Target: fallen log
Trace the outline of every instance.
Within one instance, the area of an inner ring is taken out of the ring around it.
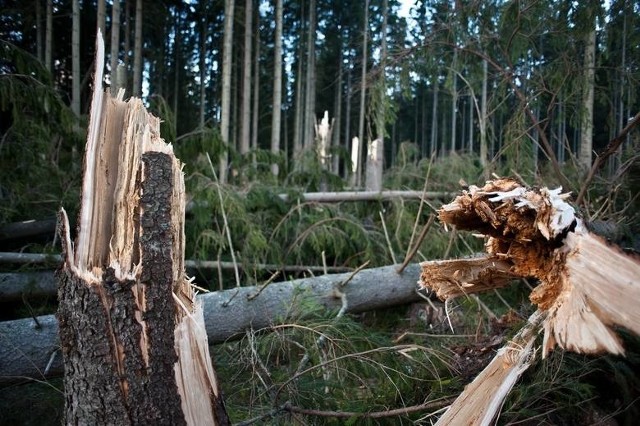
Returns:
[[[422,299],[417,293],[416,278],[419,274],[420,268],[418,264],[410,264],[401,275],[396,272],[397,265],[362,270],[355,275],[351,273],[332,274],[271,284],[264,288],[252,286],[202,294],[198,296],[204,315],[205,327],[210,344],[221,343],[231,339],[242,337],[248,329],[268,329],[273,325],[304,316],[302,300],[312,301],[327,309],[338,310],[343,304],[333,289],[351,277],[351,281],[340,290],[345,293],[348,304],[346,312],[355,313],[412,303]],[[58,322],[53,315],[4,322],[0,322],[0,386],[32,379],[40,380],[61,375],[63,371],[57,338]]]
[[[400,190],[386,190],[384,191],[352,191],[330,192],[319,192],[305,193],[293,198],[308,202],[323,202],[328,203],[332,202],[355,201],[378,201],[398,199],[445,199],[449,198],[454,194],[447,192],[419,191],[411,190],[404,191]],[[287,194],[279,194],[278,196],[284,201],[290,201],[291,196]]]
[[[57,291],[57,285],[53,271],[38,271],[36,272],[12,273],[0,273],[0,302],[15,302],[20,300],[24,297],[29,298],[41,298],[55,296]]]
[[[530,300],[538,306],[537,321],[531,321],[526,327],[528,337],[536,335],[529,330],[543,330],[542,358],[556,346],[575,352],[593,354],[604,352],[624,355],[624,349],[613,328],[620,326],[640,335],[640,310],[636,309],[640,296],[640,258],[624,252],[588,230],[571,205],[566,202],[567,194],[545,188],[526,188],[513,179],[497,179],[480,188],[473,186],[438,211],[440,220],[459,229],[481,232],[487,237],[486,246],[487,256],[477,259],[422,262],[420,284],[445,299],[496,288],[505,284],[502,279],[492,280],[495,275],[538,279],[539,284],[531,293]],[[488,399],[486,395],[494,393],[497,379],[502,390],[512,387],[506,383],[515,377],[503,370],[499,375],[495,365],[528,367],[535,352],[531,340],[525,340],[517,347],[509,346],[503,349],[474,382],[474,386],[455,401],[437,424],[492,424],[507,392],[502,392],[499,399]],[[529,362],[505,364],[500,358],[508,351]],[[487,413],[470,420],[467,413]]]
[[[62,260],[61,254],[27,253],[5,252],[0,252],[0,263],[31,264],[43,264],[51,266],[59,266]],[[251,268],[258,270],[278,271],[289,272],[322,272],[335,273],[352,271],[353,268],[341,266],[300,265],[288,265],[251,263]],[[225,261],[189,260],[185,260],[184,263],[186,269],[192,273],[198,270],[215,270],[220,269],[231,270],[236,267],[233,262]],[[240,262],[236,266],[241,269],[245,266]]]

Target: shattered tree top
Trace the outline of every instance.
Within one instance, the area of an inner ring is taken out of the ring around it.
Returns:
[[[545,332],[543,347],[543,356],[557,344],[565,349],[586,353],[611,352],[619,355],[625,351],[611,326],[622,326],[640,335],[640,310],[636,307],[640,299],[640,264],[637,257],[628,255],[598,236],[590,233],[567,200],[569,194],[562,194],[561,189],[529,188],[512,179],[497,179],[486,183],[483,187],[472,186],[439,211],[440,220],[459,229],[480,232],[488,237],[486,244],[487,256],[481,258],[423,262],[420,284],[433,290],[443,299],[505,286],[514,277],[536,278],[540,282],[529,297],[546,315],[542,325]]]

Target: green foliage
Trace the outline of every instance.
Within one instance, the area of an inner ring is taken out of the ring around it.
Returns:
[[[62,204],[73,215],[77,208],[80,171],[82,160],[82,152],[79,134],[75,131],[76,119],[52,86],[51,77],[36,58],[8,42],[0,40],[0,130],[0,162],[4,165],[0,170],[0,222],[23,220],[27,218],[40,218],[54,215]]]

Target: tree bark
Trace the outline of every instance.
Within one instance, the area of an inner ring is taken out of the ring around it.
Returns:
[[[46,7],[46,18],[45,41],[45,53],[44,60],[46,69],[51,73],[52,71],[52,43],[53,35],[52,37],[53,6],[53,0],[47,0]]]
[[[354,276],[341,291],[346,292],[348,303],[347,312],[355,313],[411,303],[422,299],[416,292],[416,278],[420,272],[418,264],[410,264],[401,275],[396,273],[397,265],[362,270],[355,275],[351,272],[273,283],[266,287],[243,287],[199,295],[198,299],[202,305],[209,344],[221,343],[233,338],[244,336],[246,329],[267,329],[275,324],[286,322],[290,318],[299,316],[303,304],[297,303],[301,294],[328,309],[337,310],[343,306],[340,298],[335,296],[334,287]],[[37,317],[37,325],[32,318],[4,322],[0,322],[0,385],[21,381],[27,378],[42,378],[60,375],[63,369],[60,357],[56,355],[58,323],[53,315]]]
[[[253,7],[252,0],[245,0],[244,41],[242,84],[242,100],[240,125],[241,129],[239,151],[241,155],[248,154],[250,147],[251,115],[251,101],[252,49],[252,42],[253,26],[252,22],[253,14]]]
[[[97,24],[96,22],[97,29],[99,29],[103,37],[106,29],[106,0],[97,0]]]
[[[593,140],[593,121],[595,74],[595,62],[596,40],[595,17],[593,17],[593,27],[587,36],[584,58],[584,71],[585,79],[583,93],[583,102],[581,126],[581,141],[579,155],[579,163],[584,170],[588,170],[591,166],[592,162]]]
[[[368,55],[368,41],[369,19],[368,8],[369,10],[369,0],[365,0],[364,7],[363,32],[363,43],[361,75],[360,100],[358,129],[359,145],[358,143],[357,158],[359,163],[362,159],[363,146],[365,143],[364,126],[365,118],[366,86],[367,61]],[[360,187],[362,183],[362,167],[358,167],[356,174],[356,179],[355,183],[357,187]]]
[[[80,96],[81,77],[80,74],[80,9],[79,0],[73,0],[72,3],[72,99],[71,104],[72,110],[77,120],[80,116],[81,101]]]
[[[305,83],[305,104],[304,111],[302,148],[304,149],[313,145],[314,137],[314,127],[316,119],[315,108],[315,90],[316,86],[315,77],[316,50],[315,46],[316,36],[316,24],[317,8],[315,0],[309,0],[309,28],[307,34],[307,63]]]
[[[160,120],[146,112],[140,98],[132,98],[127,102],[103,92],[100,84],[95,84],[87,142],[77,245],[71,244],[68,220],[63,208],[60,213],[60,231],[63,248],[63,265],[58,274],[58,313],[60,345],[64,366],[65,420],[66,424],[167,424],[228,424],[208,350],[208,342],[202,328],[202,310],[184,273],[184,214],[185,198],[182,166],[173,154],[173,149],[159,137]],[[98,37],[95,81],[101,82],[105,48]]]
[[[221,108],[221,125],[220,123],[221,138],[224,145],[220,160],[219,181],[224,184],[227,180],[227,172],[230,142],[230,131],[229,133],[230,121],[231,79],[232,64],[233,32],[234,10],[234,0],[225,0],[224,36],[223,43],[222,85]]]
[[[273,93],[272,116],[271,139],[271,153],[275,156],[279,154],[280,150],[282,95],[282,45],[283,23],[283,7],[282,0],[276,0],[275,13],[276,26],[274,48],[274,70]],[[274,176],[278,176],[279,172],[279,168],[277,163],[273,162],[271,166],[271,171]]]
[[[119,60],[120,34],[120,0],[114,0],[112,7],[111,32],[110,61],[111,85],[111,95],[116,96],[118,90],[121,86],[121,82],[118,81],[118,72],[117,72]]]
[[[260,14],[259,7],[255,9],[254,29],[255,45],[253,59],[253,86],[251,131],[251,150],[253,151],[252,160],[252,166],[255,171],[257,168],[256,152],[258,148],[258,136],[260,116],[259,102],[260,84]]]
[[[136,0],[135,34],[134,37],[134,53],[133,76],[133,96],[141,96],[142,90],[142,31],[143,11],[142,0]]]

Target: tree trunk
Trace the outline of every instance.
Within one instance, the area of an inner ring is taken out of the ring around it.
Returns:
[[[382,10],[383,20],[381,30],[380,71],[380,80],[378,83],[379,87],[377,88],[379,97],[376,113],[376,124],[377,138],[368,144],[369,148],[368,162],[366,168],[366,189],[372,191],[380,191],[382,188],[382,180],[384,160],[384,144],[386,120],[386,70],[387,46],[388,0],[384,0]]]
[[[223,43],[222,85],[221,108],[221,125],[220,123],[221,138],[224,145],[223,152],[220,157],[219,181],[224,184],[227,180],[227,173],[230,143],[229,133],[230,121],[231,79],[232,64],[233,31],[234,9],[234,0],[225,0],[224,36]]]
[[[242,156],[249,152],[250,146],[251,114],[251,97],[252,55],[252,42],[253,26],[252,22],[253,14],[253,7],[252,0],[245,0],[244,41],[242,84],[242,100],[240,125],[241,129],[239,151]]]
[[[302,314],[291,307],[301,306],[296,303],[302,294],[314,303],[329,309],[339,309],[341,305],[340,297],[335,296],[334,287],[353,276],[353,272],[349,272],[273,283],[264,288],[250,286],[199,295],[198,300],[202,303],[209,344],[219,343],[244,336],[247,329],[263,329],[298,317]],[[59,375],[63,372],[60,357],[56,355],[58,323],[53,315],[37,317],[39,327],[34,327],[34,318],[0,322],[0,385],[11,383],[30,377],[41,378]],[[421,296],[416,293],[416,278],[419,274],[419,266],[411,263],[401,275],[396,272],[397,265],[363,270],[356,274],[342,290],[347,296],[348,312],[355,313],[406,304],[421,300]]]
[[[304,114],[305,108],[303,104],[304,102],[304,87],[302,83],[303,79],[302,75],[303,73],[304,52],[302,43],[300,41],[298,50],[296,80],[296,96],[295,105],[296,105],[294,121],[293,150],[293,155],[294,167],[302,150],[304,134],[303,130],[304,120]],[[301,2],[300,15],[300,19],[301,23],[299,33],[299,39],[302,40],[304,36],[304,10],[305,2]]]
[[[303,136],[302,145],[303,149],[313,145],[314,137],[314,128],[316,119],[315,114],[315,65],[316,17],[316,0],[309,0],[309,29],[307,33],[307,62],[305,88],[306,95],[305,100],[303,132]]]
[[[254,23],[255,45],[253,63],[253,71],[254,75],[253,80],[253,102],[252,109],[253,113],[251,135],[251,150],[253,151],[252,160],[253,169],[256,170],[257,168],[256,152],[258,148],[258,133],[260,112],[259,109],[260,77],[260,24],[259,20],[260,16],[259,8],[255,8],[255,25]]]
[[[579,157],[579,162],[583,170],[588,170],[591,166],[592,161],[593,139],[593,121],[594,97],[595,75],[595,61],[596,39],[595,21],[593,27],[587,36],[584,57],[584,71],[585,79],[583,93],[583,102],[581,126],[581,139]]]
[[[46,69],[52,74],[52,35],[53,7],[53,0],[47,0],[46,6],[46,18],[45,41],[45,56],[44,60]]]
[[[182,166],[159,135],[160,120],[147,113],[140,99],[132,98],[126,102],[103,93],[100,85],[95,83],[87,142],[77,245],[72,245],[66,212],[62,209],[60,213],[63,265],[59,273],[58,307],[59,333],[64,364],[65,420],[66,424],[167,424],[229,424],[211,363],[201,308],[184,273],[184,217],[185,195]],[[104,50],[102,40],[97,38],[95,82],[102,81]]]
[[[117,74],[120,38],[120,0],[113,0],[112,10],[111,31],[110,61],[111,83],[111,95],[116,96],[118,89],[121,87],[122,83],[118,81],[118,76]]]
[[[106,0],[97,0],[97,29],[99,29],[103,37],[104,37],[106,26],[105,21],[106,23]]]
[[[487,101],[488,67],[487,59],[483,59],[482,63],[483,67],[482,87],[481,102],[481,110],[479,119],[480,141],[480,162],[485,174],[487,173],[486,169],[488,162],[487,128]]]
[[[271,138],[271,153],[275,156],[280,153],[281,119],[282,99],[282,52],[283,16],[283,0],[276,0],[275,13],[276,26],[274,46],[274,72],[272,115]],[[271,171],[274,176],[278,176],[279,172],[278,163],[274,162],[271,165]]]
[[[199,78],[200,82],[199,95],[200,100],[199,111],[199,125],[200,129],[204,129],[205,123],[206,99],[206,86],[205,82],[207,73],[206,72],[206,61],[208,28],[206,4],[203,4],[201,27],[199,33],[200,40],[199,41]]]
[[[351,145],[351,113],[352,89],[351,80],[352,74],[351,69],[351,65],[348,65],[347,70],[346,92],[345,107],[345,119],[344,146],[347,151]],[[352,180],[351,187],[355,187],[355,176],[352,175],[354,166],[353,161],[350,167],[345,164],[344,171],[344,175],[345,181],[349,176]]]
[[[343,92],[343,65],[344,55],[341,47],[338,56],[338,75],[336,84],[335,105],[335,124],[333,128],[332,145],[334,149],[332,155],[331,171],[335,174],[339,176],[340,157],[337,150],[335,148],[339,147],[341,142],[341,128],[342,114]]]
[[[36,30],[36,45],[37,59],[44,64],[43,36],[43,27],[42,23],[43,19],[42,16],[42,4],[41,0],[36,0],[35,3],[36,20],[35,24]]]
[[[452,98],[451,115],[451,132],[450,153],[454,153],[456,149],[457,127],[457,110],[458,96],[457,89],[457,60],[458,52],[456,47],[454,47],[454,54],[451,73],[452,77],[452,90],[451,94]]]
[[[369,0],[365,0],[364,5],[363,34],[363,50],[362,57],[360,99],[358,131],[359,143],[357,153],[358,162],[360,162],[362,158],[363,146],[365,142],[364,126],[366,106],[365,107],[366,97],[366,78],[367,68],[368,46],[369,13],[368,15],[369,4]],[[358,167],[356,174],[356,187],[360,187],[362,183],[362,167]]]
[[[79,119],[81,106],[80,93],[81,80],[80,69],[80,9],[79,0],[73,0],[72,3],[72,96],[71,107],[76,119]]]
[[[439,85],[438,78],[434,76],[433,81],[433,100],[431,122],[431,142],[432,150],[437,152],[439,147],[438,138],[438,105]],[[440,150],[440,156],[444,155],[444,146]]]
[[[134,37],[134,53],[133,76],[133,96],[141,96],[142,90],[142,27],[143,17],[142,0],[136,0],[135,34]]]

